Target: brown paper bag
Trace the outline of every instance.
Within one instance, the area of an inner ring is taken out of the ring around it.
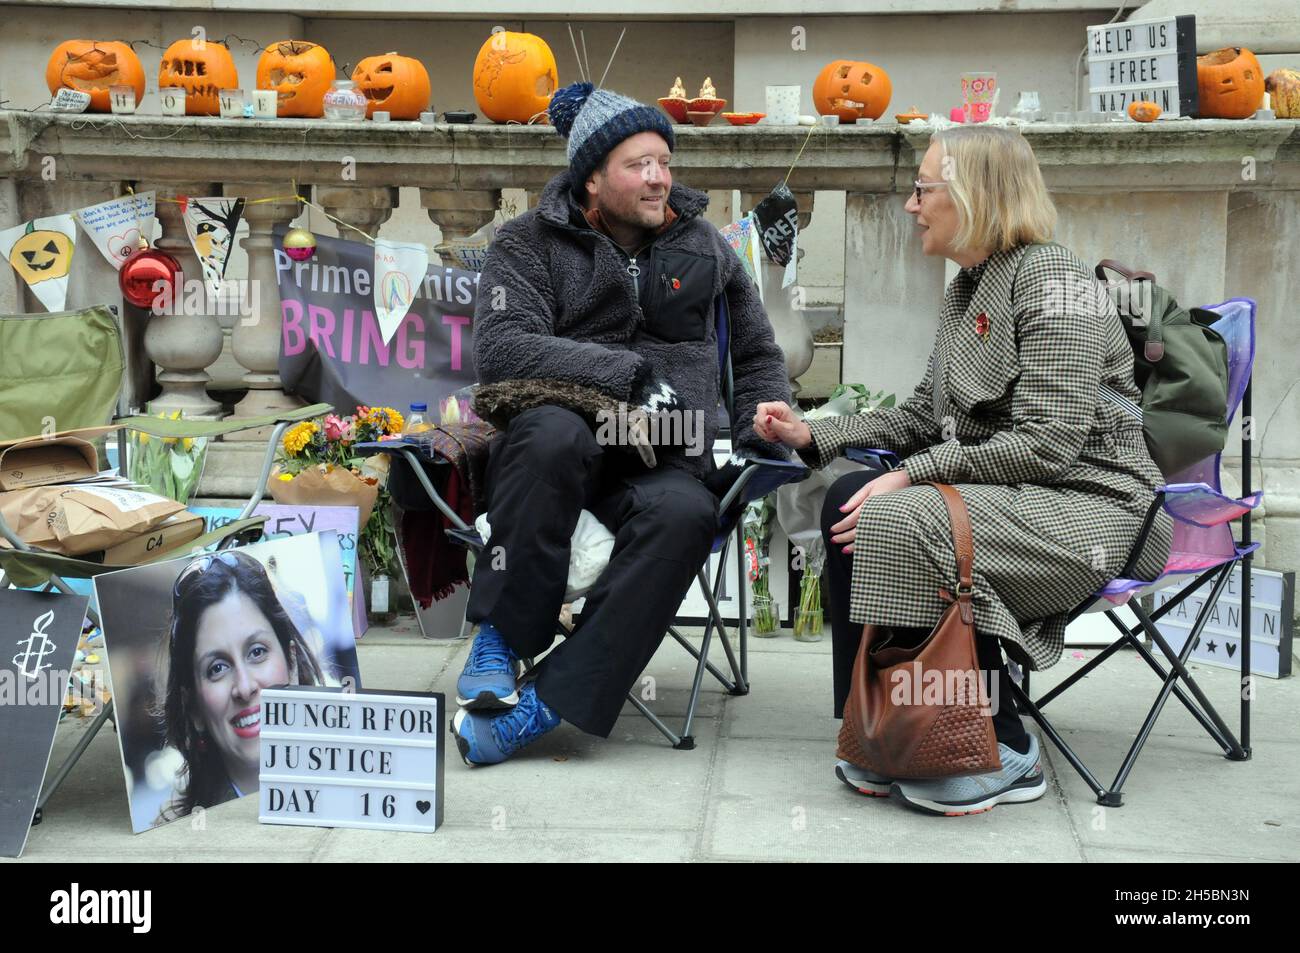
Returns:
[[[370,484],[347,469],[335,467],[327,472],[318,466],[303,470],[290,481],[281,480],[278,466],[268,478],[267,490],[276,502],[281,504],[355,506],[359,509],[359,529],[363,531],[378,497],[379,488],[377,484]]]
[[[54,485],[0,493],[0,511],[8,524],[24,542],[53,553],[75,556],[106,549],[149,530],[185,508],[183,504],[155,494],[115,487]]]

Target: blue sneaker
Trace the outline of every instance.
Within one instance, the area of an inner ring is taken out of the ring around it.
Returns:
[[[457,704],[466,709],[506,708],[516,705],[519,699],[516,682],[518,671],[518,659],[497,629],[488,622],[482,622],[457,683]]]
[[[1027,754],[1020,754],[1005,744],[998,744],[1002,770],[988,773],[930,780],[896,781],[892,786],[892,793],[913,807],[928,813],[947,816],[958,816],[986,812],[999,803],[1021,803],[1036,800],[1046,792],[1046,779],[1041,767],[1037,738],[1030,734],[1030,745]]]
[[[475,765],[496,764],[504,761],[517,751],[558,726],[562,720],[536,694],[534,683],[529,682],[520,689],[518,703],[512,708],[501,713],[486,714],[460,709],[453,718],[452,728],[458,749],[466,764]]]

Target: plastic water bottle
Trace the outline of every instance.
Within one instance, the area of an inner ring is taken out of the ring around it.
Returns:
[[[403,433],[404,439],[423,447],[427,443],[427,439],[423,436],[434,429],[432,424],[427,418],[427,403],[411,403],[409,407],[409,411]]]
[[[412,435],[426,432],[432,429],[432,424],[427,420],[427,403],[414,403],[409,405],[409,410],[404,429],[402,435]]]

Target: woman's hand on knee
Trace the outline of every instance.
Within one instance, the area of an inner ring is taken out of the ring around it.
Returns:
[[[779,402],[762,402],[757,405],[753,423],[756,432],[764,439],[770,442],[783,444],[793,449],[804,449],[812,444],[812,436],[808,425],[797,417],[793,410],[787,404]]]
[[[869,482],[856,492],[840,508],[846,515],[839,521],[831,526],[831,542],[842,546],[844,554],[852,554],[854,550],[853,544],[862,506],[871,497],[912,486],[906,471],[900,468],[886,473]]]

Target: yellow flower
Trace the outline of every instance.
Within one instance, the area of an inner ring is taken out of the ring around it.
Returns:
[[[315,422],[307,421],[295,425],[286,432],[282,440],[282,445],[286,453],[291,456],[295,456],[301,453],[310,442],[313,436],[319,432],[319,427]]]
[[[294,479],[294,475],[286,473],[281,473],[278,478],[280,481],[289,482]]]
[[[150,437],[147,433],[139,432],[138,434],[139,442],[140,446],[144,446],[148,444]]]
[[[398,434],[404,429],[404,418],[399,412],[392,408],[386,407],[371,408],[367,416],[367,421],[375,425],[383,432],[387,434]]]
[[[182,438],[182,445],[185,452],[189,453],[192,449],[194,441],[194,438]]]

